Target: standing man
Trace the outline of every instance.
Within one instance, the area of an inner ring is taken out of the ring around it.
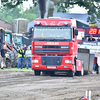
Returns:
[[[7,51],[7,46],[5,44],[1,50],[0,54],[1,60],[1,69],[5,68],[3,67],[6,66],[6,56],[5,55]]]
[[[21,62],[21,70],[23,68],[23,64],[25,56],[25,49],[24,51],[23,47],[22,45],[18,51],[17,50],[18,54],[18,60],[17,69],[19,69],[19,66]]]
[[[29,67],[29,63],[32,68],[32,56],[30,48],[30,46],[28,46],[28,47],[25,54],[26,58],[26,62],[27,70]]]

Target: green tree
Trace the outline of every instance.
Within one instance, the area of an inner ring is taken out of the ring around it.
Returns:
[[[37,7],[33,7],[33,8],[28,9],[26,11],[24,11],[23,7],[20,6],[18,7],[18,6],[15,7],[10,9],[8,9],[7,7],[2,7],[0,8],[0,18],[10,23],[13,24],[14,19],[17,19],[17,18],[24,18],[28,20],[28,22],[30,22],[32,21],[35,19],[39,16],[39,14],[37,14],[37,12],[34,11],[38,9]],[[36,13],[36,14],[35,13]],[[36,14],[37,14],[37,15]]]
[[[36,20],[36,15],[32,13],[32,10],[28,10],[28,8],[26,11],[22,13],[20,17],[23,18],[28,19],[28,22],[30,22],[34,20],[35,18]]]
[[[59,12],[65,12],[72,8],[74,5],[79,5],[77,6],[84,7],[87,11],[88,15],[90,15],[87,20],[87,22],[94,23],[96,23],[96,21],[100,21],[100,5],[99,7],[100,3],[100,0],[50,0],[48,1],[53,1],[54,3],[54,5],[56,5],[58,9],[56,10]],[[23,3],[23,1],[29,1],[27,0],[11,0],[11,2],[8,2],[8,0],[1,0],[1,1],[3,5],[8,7],[11,8]],[[51,11],[49,8],[48,13],[50,12],[51,14],[48,15],[54,15],[52,14],[54,10],[53,10],[51,6]],[[38,0],[33,0],[34,5],[36,5],[36,4]]]
[[[79,5],[77,6],[84,7],[86,9],[89,16],[87,19],[87,22],[92,23],[97,23],[95,22],[100,21],[100,0],[51,0],[54,1],[55,5],[56,5],[64,11],[61,12],[65,12],[70,9],[74,7],[74,5]],[[58,11],[59,13],[59,8]]]

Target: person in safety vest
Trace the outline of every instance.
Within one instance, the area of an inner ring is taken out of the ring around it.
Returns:
[[[17,50],[18,54],[18,61],[17,68],[18,70],[21,62],[21,70],[23,68],[23,64],[25,56],[25,50],[24,50],[22,45],[18,51]]]

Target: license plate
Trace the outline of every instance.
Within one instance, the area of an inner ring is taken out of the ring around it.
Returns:
[[[56,66],[47,66],[47,68],[56,68]]]

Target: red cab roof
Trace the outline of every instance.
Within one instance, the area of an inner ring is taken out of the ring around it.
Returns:
[[[38,25],[37,23],[41,24],[39,25],[47,26],[61,26],[65,25],[65,22],[68,22],[67,26],[68,25],[73,25],[71,26],[76,27],[76,20],[74,19],[37,19],[34,21],[34,25]]]

